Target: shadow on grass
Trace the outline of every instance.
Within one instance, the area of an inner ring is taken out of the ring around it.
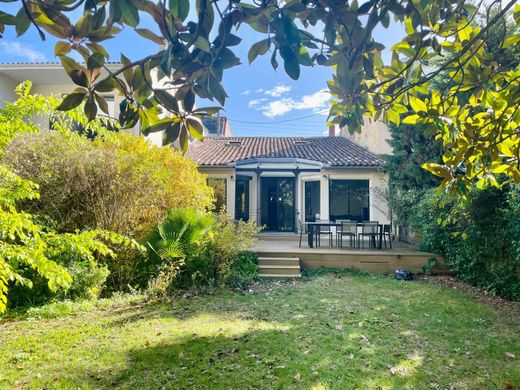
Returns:
[[[116,375],[101,375],[101,379],[95,382],[97,386],[127,388],[214,388],[315,388],[319,385],[329,387],[340,384],[345,388],[357,388],[370,383],[400,388],[413,384],[424,360],[423,356],[415,351],[409,358],[404,354],[389,354],[383,345],[378,346],[356,332],[351,332],[344,336],[323,332],[307,336],[302,328],[297,327],[286,330],[257,330],[230,337],[222,336],[210,337],[194,335],[169,343],[141,347],[130,351],[128,367]]]

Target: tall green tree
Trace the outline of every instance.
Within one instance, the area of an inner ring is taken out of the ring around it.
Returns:
[[[383,119],[387,123],[425,124],[436,128],[443,143],[444,155],[442,164],[428,164],[424,167],[442,178],[442,184],[450,189],[461,190],[478,182],[479,186],[498,185],[495,175],[503,174],[520,183],[520,151],[519,132],[520,68],[503,69],[496,63],[496,48],[519,47],[520,6],[514,0],[473,3],[463,0],[369,0],[360,4],[357,0],[262,0],[251,2],[235,0],[128,0],[54,0],[18,0],[21,9],[15,14],[0,12],[0,32],[12,25],[20,36],[34,25],[43,40],[48,33],[60,39],[54,50],[77,87],[64,101],[60,108],[66,110],[84,104],[85,115],[92,120],[99,109],[107,109],[101,93],[117,89],[125,98],[121,105],[120,123],[124,126],[133,126],[140,118],[144,134],[165,129],[164,142],[168,144],[178,139],[184,150],[188,146],[188,133],[198,138],[202,136],[201,116],[213,113],[215,109],[194,108],[195,97],[208,98],[224,105],[227,95],[222,83],[224,71],[241,63],[232,48],[242,42],[236,29],[245,23],[259,33],[259,39],[249,50],[248,59],[251,63],[260,55],[269,55],[274,69],[282,63],[285,71],[292,79],[299,79],[301,66],[322,65],[332,67],[335,76],[327,85],[332,98],[329,121],[359,132],[365,120]],[[105,65],[109,57],[102,41],[114,38],[125,27],[133,28],[142,37],[162,46],[158,52],[134,61],[122,55],[120,69],[111,72]],[[405,36],[391,48],[392,62],[384,65],[380,54],[384,46],[373,33],[379,28],[388,28],[391,22],[403,25]],[[515,19],[515,29],[491,47],[485,40],[487,34],[505,16]],[[444,71],[453,85],[443,93],[428,94],[431,81]],[[154,86],[150,74],[152,70],[171,79],[176,91],[172,94]],[[496,5],[501,7],[495,14],[487,13],[483,27],[473,25],[479,10]],[[153,29],[141,28],[140,21],[145,14],[156,23]],[[73,61],[70,51],[77,51],[85,60],[84,64]],[[445,60],[433,69],[428,60],[439,56]],[[166,119],[159,119],[159,104],[171,114]],[[468,103],[461,102],[457,96],[462,90],[469,93]],[[82,9],[81,16],[74,22],[69,18]],[[103,68],[108,72],[108,77],[101,77]]]

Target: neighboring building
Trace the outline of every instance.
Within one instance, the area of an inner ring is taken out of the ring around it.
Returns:
[[[376,155],[343,137],[223,137],[219,138],[207,138],[190,146],[187,155],[199,164],[201,172],[207,174],[209,184],[214,187],[217,197],[217,208],[225,207],[234,218],[256,221],[260,225],[265,225],[269,231],[297,231],[298,220],[314,220],[319,213],[319,218],[328,220],[347,219],[360,221],[377,220],[381,223],[388,223],[388,207],[381,195],[385,191],[387,178],[379,169],[383,161]]]
[[[70,93],[76,86],[63,69],[61,64],[57,62],[48,62],[44,63],[12,63],[0,64],[0,107],[4,105],[6,101],[11,101],[17,98],[14,92],[15,87],[26,80],[31,80],[33,84],[32,93],[48,96],[52,94],[56,95]],[[213,118],[205,118],[203,122],[206,128],[205,135],[209,137],[228,136],[232,136],[231,128],[229,122],[225,116],[217,116]],[[104,96],[108,104],[111,117],[118,118],[119,114],[119,104],[123,98],[116,93],[109,93]],[[162,145],[162,132],[158,132],[147,136],[151,143],[158,146]],[[160,88],[166,86],[164,80],[157,80],[154,72],[152,78],[155,87]],[[47,118],[42,118],[40,124],[43,130],[48,130],[49,126],[49,122]],[[112,70],[117,70],[121,64],[114,62],[106,65]],[[129,131],[136,134],[140,134],[140,128],[137,126]],[[99,77],[104,77],[108,74],[103,74]]]
[[[351,134],[347,128],[341,128],[340,135],[366,148],[373,153],[380,155],[393,153],[392,147],[389,145],[388,140],[390,140],[391,136],[388,126],[380,121],[372,122],[368,122],[363,127],[360,133]]]
[[[210,137],[223,137],[221,136],[228,137],[233,136],[230,125],[229,121],[227,117],[218,115],[212,118],[205,117],[202,121],[206,129],[205,136]]]

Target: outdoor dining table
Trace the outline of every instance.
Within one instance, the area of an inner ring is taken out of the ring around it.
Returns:
[[[313,243],[314,227],[317,227],[319,229],[320,226],[341,227],[341,223],[337,222],[323,221],[318,221],[314,222],[304,222],[307,226],[307,232],[308,244],[310,248],[313,248]],[[382,249],[383,229],[383,225],[378,223],[379,235],[379,242],[376,249]],[[361,222],[357,222],[358,228],[364,224]]]

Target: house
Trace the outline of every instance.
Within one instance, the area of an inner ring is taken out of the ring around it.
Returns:
[[[208,184],[215,188],[217,209],[225,208],[235,219],[252,220],[260,225],[264,225],[268,231],[285,232],[298,231],[298,220],[312,221],[317,218],[330,220],[347,219],[361,221],[376,220],[387,224],[389,220],[388,206],[385,198],[387,176],[379,170],[382,163],[381,158],[344,137],[329,136],[325,137],[231,137],[207,138],[190,146],[187,155],[200,166],[200,171],[207,175]]]

